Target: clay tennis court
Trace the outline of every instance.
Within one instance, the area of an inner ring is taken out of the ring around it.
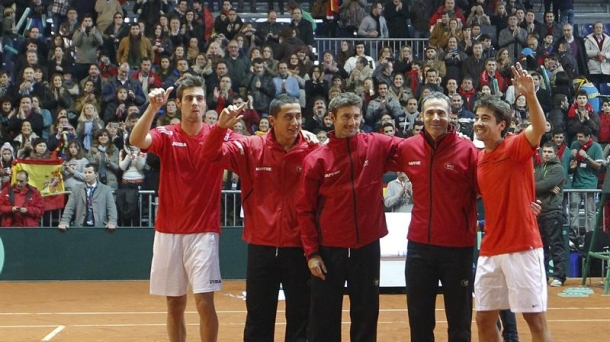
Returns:
[[[163,298],[148,295],[148,281],[101,282],[0,282],[0,342],[48,341],[57,342],[76,342],[115,341],[125,342],[146,341],[167,341],[165,330],[165,303]],[[610,297],[602,295],[599,278],[593,278],[591,288],[595,292],[586,297],[578,298],[557,296],[569,288],[579,288],[580,279],[569,279],[564,288],[549,288],[549,305],[548,318],[554,341],[575,341],[582,342],[607,340],[610,327]],[[245,317],[245,303],[242,296],[245,286],[245,281],[225,281],[223,292],[217,293],[216,302],[220,324],[219,341],[226,342],[241,341]],[[378,341],[384,342],[409,340],[405,296],[401,294],[382,294],[381,299]],[[191,297],[187,309],[188,341],[198,341],[198,318]],[[436,337],[438,341],[446,340],[446,330],[447,326],[442,308],[442,295],[437,302],[437,322]],[[283,314],[283,303],[280,303],[276,333],[276,341],[283,340],[284,319]],[[530,337],[525,321],[518,315],[518,322],[521,341],[529,341]],[[349,313],[344,309],[343,341],[349,341]],[[476,336],[476,325],[473,321],[473,336]],[[344,307],[348,308],[346,297]]]

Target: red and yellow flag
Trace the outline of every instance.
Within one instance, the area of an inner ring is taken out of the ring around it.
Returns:
[[[65,190],[62,173],[61,169],[64,161],[63,159],[19,159],[14,162],[12,173],[12,182],[14,184],[17,172],[23,170],[28,172],[29,176],[28,184],[35,187],[40,191],[43,198],[44,206],[44,211],[63,208],[65,204]]]

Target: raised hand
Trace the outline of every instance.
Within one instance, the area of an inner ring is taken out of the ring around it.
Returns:
[[[157,108],[161,108],[167,101],[170,94],[173,91],[174,87],[169,87],[166,91],[162,88],[156,88],[151,91],[148,95],[150,106]]]
[[[513,74],[513,81],[514,89],[521,94],[529,95],[535,94],[535,87],[533,78],[528,73],[526,70],[524,70],[520,63],[516,63],[516,65],[512,66],[511,65],[511,69]]]
[[[223,110],[220,114],[216,124],[220,128],[225,129],[233,127],[234,125],[242,119],[243,115],[241,115],[248,103],[244,103],[239,106],[231,105],[223,109]]]

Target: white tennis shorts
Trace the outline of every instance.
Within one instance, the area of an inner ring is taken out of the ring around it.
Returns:
[[[219,233],[171,234],[155,232],[150,280],[150,293],[154,295],[169,296],[182,296],[187,294],[189,284],[192,288],[194,293],[204,293],[222,290],[222,283],[219,262]]]
[[[547,286],[544,262],[543,249],[539,248],[526,251],[485,257],[481,255],[478,259],[475,282],[475,306],[477,311],[488,311],[508,309],[517,313],[530,313],[545,312],[547,308]]]

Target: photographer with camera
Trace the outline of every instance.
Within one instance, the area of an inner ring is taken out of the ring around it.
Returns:
[[[0,195],[0,213],[2,217],[0,226],[5,227],[38,227],[40,219],[43,213],[43,203],[41,194],[36,188],[28,184],[29,176],[26,171],[22,170],[17,172],[15,179],[15,183],[3,189]]]

